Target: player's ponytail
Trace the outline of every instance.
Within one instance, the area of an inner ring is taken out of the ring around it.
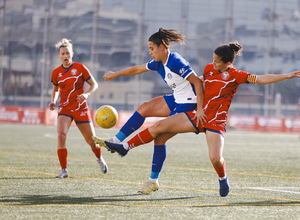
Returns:
[[[185,36],[179,33],[179,31],[172,29],[166,30],[168,29],[159,28],[159,31],[150,36],[148,41],[150,41],[157,45],[157,46],[164,45],[167,49],[170,48],[171,43],[173,42],[177,42],[181,44],[184,44],[185,42]]]
[[[229,63],[227,62],[233,63],[234,60],[236,55],[239,56],[241,55],[242,47],[238,42],[231,42],[227,45],[222,45],[216,48],[214,52],[215,54],[219,56],[224,63]]]

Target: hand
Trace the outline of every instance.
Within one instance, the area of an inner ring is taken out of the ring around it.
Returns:
[[[288,79],[290,79],[296,77],[300,78],[300,71],[295,71],[288,74]]]
[[[197,110],[194,118],[191,119],[193,120],[197,119],[197,125],[196,123],[197,128],[199,125],[199,121],[201,124],[203,128],[204,126],[204,122],[207,122],[207,117],[204,112],[202,108],[198,109]]]
[[[51,102],[48,106],[51,111],[53,111],[55,108],[56,104],[53,102]]]
[[[116,78],[116,73],[111,71],[110,71],[106,73],[103,77],[105,81],[114,80],[112,79]]]
[[[86,99],[87,101],[87,99],[89,95],[84,93],[80,95],[78,95],[76,100],[80,103],[84,102]]]

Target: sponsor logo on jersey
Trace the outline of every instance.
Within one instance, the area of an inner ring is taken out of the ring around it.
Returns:
[[[77,73],[77,69],[72,69],[71,72],[72,75],[76,75]]]
[[[62,72],[61,74],[60,72],[58,77],[62,77]]]
[[[172,79],[172,75],[173,74],[169,73],[167,74],[167,78]]]
[[[226,80],[229,76],[229,73],[227,72],[223,72],[222,75],[222,79]]]
[[[176,87],[176,83],[173,83],[169,85],[170,88],[175,89]]]
[[[179,71],[179,72],[182,76],[185,72],[186,73],[187,70],[185,68],[181,68]]]
[[[82,111],[80,114],[80,116],[86,116],[87,114],[87,112],[86,111]]]

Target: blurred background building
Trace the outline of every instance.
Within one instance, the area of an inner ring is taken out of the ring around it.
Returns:
[[[52,70],[61,65],[54,46],[61,38],[67,38],[73,41],[75,54],[73,60],[85,64],[91,71],[99,84],[99,88],[88,101],[91,108],[95,109],[104,104],[114,105],[119,110],[134,110],[139,104],[156,96],[172,92],[158,74],[152,71],[136,76],[120,77],[108,82],[103,81],[103,75],[108,71],[114,71],[134,65],[138,65],[150,61],[147,44],[148,37],[162,27],[169,29],[176,29],[187,36],[187,42],[186,46],[174,45],[173,49],[182,54],[190,63],[197,74],[201,75],[206,64],[212,61],[213,50],[219,45],[238,40],[243,46],[243,56],[237,58],[234,64],[237,68],[259,75],[268,73],[279,74],[291,72],[300,68],[300,0],[214,0],[210,1],[202,0],[21,0],[0,0],[0,36],[1,40],[0,67],[0,101],[2,105],[39,106],[45,108],[49,103],[52,89],[51,76]],[[233,113],[285,116],[293,116],[295,111],[300,89],[300,79],[294,79],[266,86],[254,85],[243,85],[237,93],[231,109]]]

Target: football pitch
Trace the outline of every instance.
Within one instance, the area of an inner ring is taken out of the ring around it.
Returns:
[[[167,157],[159,181],[160,186],[159,190],[149,195],[135,195],[143,183],[148,180],[150,174],[153,150],[153,143],[137,147],[122,158],[116,154],[112,154],[103,148],[103,155],[109,167],[108,174],[102,174],[93,154],[76,127],[71,127],[67,137],[68,157],[68,167],[70,178],[66,179],[58,179],[54,178],[60,171],[56,150],[56,127],[6,124],[0,124],[0,212],[1,219],[178,219],[300,219],[300,143],[299,134],[259,133],[252,133],[244,131],[228,131],[225,140],[224,156],[227,164],[227,172],[231,188],[230,194],[225,198],[218,196],[219,185],[217,176],[208,158],[208,151],[204,134],[196,135],[192,133],[178,135],[168,141]],[[105,138],[116,133],[117,129],[105,129],[96,128],[97,135]]]

